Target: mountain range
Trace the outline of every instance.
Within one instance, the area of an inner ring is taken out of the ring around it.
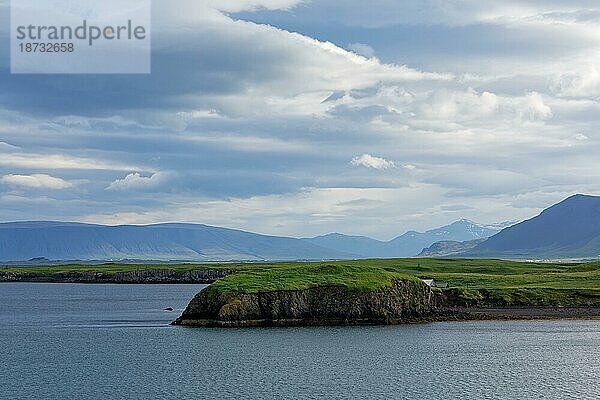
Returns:
[[[498,232],[500,227],[486,227],[467,220],[461,220],[447,226],[422,233],[411,231],[389,241],[380,241],[366,237],[335,234],[303,239],[262,235],[238,230],[195,224],[172,224],[108,226],[66,222],[16,222],[0,224],[0,261],[5,262],[37,259],[58,260],[139,260],[174,261],[223,261],[306,260],[407,257],[416,256],[423,248],[441,240],[460,241],[485,238]]]
[[[336,233],[303,240],[316,245],[346,253],[352,253],[361,255],[361,257],[372,258],[412,257],[417,255],[425,248],[439,241],[455,241],[460,242],[487,238],[501,231],[501,224],[487,226],[463,219],[443,227],[422,232],[410,231],[389,241],[380,241],[363,236],[349,236]]]
[[[350,236],[336,233],[310,238],[296,238],[262,235],[238,230],[195,224],[174,223],[139,226],[132,225],[108,226],[66,222],[16,222],[0,224],[0,262],[14,262],[42,258],[46,260],[95,260],[212,261],[311,260],[412,257],[442,257],[536,259],[600,258],[600,196],[575,195],[545,210],[534,218],[515,224],[485,226],[463,219],[443,227],[422,232],[409,231],[389,241],[381,241],[363,236]]]

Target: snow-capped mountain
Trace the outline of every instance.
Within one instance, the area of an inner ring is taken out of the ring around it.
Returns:
[[[362,236],[349,236],[337,233],[305,239],[313,244],[341,252],[359,253],[362,257],[377,258],[411,257],[420,254],[422,250],[437,242],[444,241],[454,241],[459,242],[487,238],[499,232],[502,228],[483,225],[466,219],[462,219],[449,225],[423,232],[409,231],[389,241],[380,241]]]

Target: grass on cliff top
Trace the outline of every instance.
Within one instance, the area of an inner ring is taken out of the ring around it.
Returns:
[[[397,272],[411,275],[454,274],[463,274],[502,275],[556,272],[567,272],[576,267],[585,270],[592,270],[600,268],[600,264],[546,263],[533,263],[499,260],[473,259],[367,259],[361,260],[315,262],[269,262],[253,263],[249,262],[223,263],[216,263],[146,264],[106,263],[93,265],[89,264],[76,264],[49,266],[0,266],[0,272],[28,273],[36,275],[48,275],[75,272],[102,272],[108,274],[149,270],[172,270],[178,272],[185,272],[198,269],[226,269],[236,271],[248,271],[316,265],[338,265],[382,268],[391,272]]]
[[[468,301],[481,301],[498,305],[512,305],[535,306],[551,305],[578,306],[600,306],[600,264],[543,264],[493,260],[404,260],[371,260],[347,261],[332,263],[292,263],[257,266],[222,279],[211,285],[211,290],[219,292],[266,292],[280,290],[297,290],[315,286],[338,285],[358,290],[371,290],[390,285],[394,279],[432,278],[438,281],[448,282],[461,299]]]
[[[104,263],[100,264],[73,264],[46,266],[0,266],[0,273],[4,272],[13,273],[26,273],[38,276],[54,275],[68,273],[100,272],[107,274],[125,273],[152,270],[168,270],[183,273],[195,270],[217,269],[234,270],[242,270],[244,264],[231,264],[227,263],[213,264],[193,264],[189,263],[175,264],[136,264],[114,263]]]
[[[210,285],[210,290],[218,292],[235,292],[248,293],[295,290],[300,290],[320,286],[341,286],[351,290],[364,291],[370,291],[392,285],[393,281],[401,279],[417,280],[417,278],[395,272],[387,271],[377,267],[328,264],[308,264],[306,265],[296,265],[277,268],[264,268],[245,271],[221,279]]]
[[[351,288],[368,290],[387,285],[394,279],[407,277],[430,278],[446,282],[466,300],[476,300],[485,297],[501,304],[513,305],[524,304],[538,305],[545,304],[570,305],[600,305],[600,263],[536,263],[496,260],[466,259],[373,259],[363,260],[316,262],[246,263],[198,264],[122,264],[76,265],[36,267],[0,267],[0,272],[28,273],[34,276],[44,276],[72,272],[96,271],[111,274],[120,272],[165,269],[182,272],[199,269],[228,269],[237,273],[210,285],[217,291],[258,291],[293,290],[319,285],[341,285]]]

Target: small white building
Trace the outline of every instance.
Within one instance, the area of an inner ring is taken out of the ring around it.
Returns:
[[[448,286],[449,286],[447,282],[436,281],[433,279],[422,279],[422,280],[426,285],[430,287],[441,288],[448,288]]]

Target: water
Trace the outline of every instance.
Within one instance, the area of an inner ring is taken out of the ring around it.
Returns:
[[[94,285],[42,284],[0,284],[0,399],[314,399],[318,398],[409,399],[600,399],[600,321],[535,321],[454,323],[377,327],[333,327],[241,329],[198,329],[168,326],[202,285]],[[176,312],[164,312],[165,307],[174,307]]]

